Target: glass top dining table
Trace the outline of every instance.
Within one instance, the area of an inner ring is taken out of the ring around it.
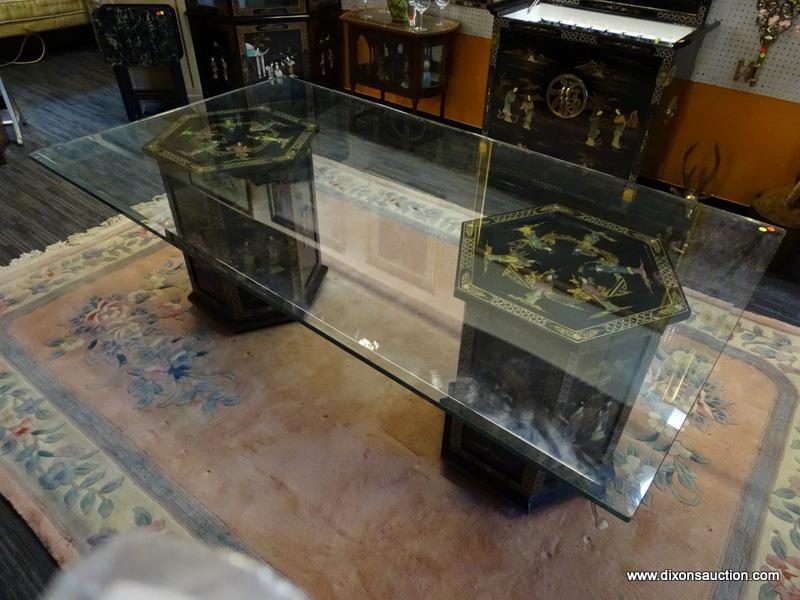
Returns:
[[[664,461],[780,241],[782,232],[748,219],[365,100],[286,77],[281,83],[267,82],[36,152],[31,156],[90,195],[173,244],[221,280],[232,282],[251,302],[263,302],[328,339],[518,457],[532,462],[622,519],[630,520],[654,483],[684,476]]]

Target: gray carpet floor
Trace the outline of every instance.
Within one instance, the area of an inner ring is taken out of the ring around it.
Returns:
[[[0,264],[25,252],[42,248],[67,236],[95,225],[113,214],[110,210],[39,165],[27,155],[35,149],[105,129],[126,122],[124,110],[110,69],[95,52],[85,49],[55,53],[38,64],[3,68],[2,75],[28,121],[24,129],[25,143],[24,147],[10,146],[7,152],[8,165],[0,168],[0,204],[2,211],[0,222]],[[7,503],[0,498],[0,600],[35,598],[57,567],[35,536]],[[768,275],[762,282],[750,306],[751,310],[800,325],[800,262],[781,275]]]
[[[10,145],[6,152],[8,164],[0,169],[0,195],[2,199],[2,230],[0,234],[0,263],[5,263],[20,254],[64,239],[65,235],[93,226],[112,215],[111,211],[70,184],[47,171],[28,156],[34,150],[127,122],[110,67],[104,63],[99,55],[88,50],[54,54],[37,64],[2,68],[3,79],[27,122],[23,128],[24,146]]]
[[[54,54],[37,64],[2,68],[0,72],[12,96],[20,108],[27,123],[23,128],[24,146],[11,145],[6,151],[7,165],[0,168],[0,265],[23,253],[44,247],[97,224],[112,215],[111,211],[76,188],[55,176],[28,156],[33,150],[126,122],[125,113],[111,71],[98,54],[88,49]],[[28,600],[37,598],[58,566],[33,533],[5,500],[0,497],[0,600]]]

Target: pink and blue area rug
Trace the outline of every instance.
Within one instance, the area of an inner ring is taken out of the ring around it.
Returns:
[[[749,314],[740,324],[723,358],[718,362],[675,446],[659,471],[646,504],[627,525],[578,498],[525,517],[443,470],[439,454],[443,418],[439,411],[296,323],[235,336],[226,334],[187,301],[189,284],[180,253],[119,217],[95,229],[0,269],[0,488],[62,563],[75,559],[115,534],[138,528],[234,547],[268,562],[316,598],[504,598],[563,597],[800,598],[800,417],[796,410],[800,380],[800,330]],[[625,572],[634,569],[769,569],[784,574],[779,583],[627,583]],[[665,360],[679,362],[703,350],[700,341],[675,346]],[[623,470],[642,467],[638,449],[622,448]],[[714,315],[698,306],[692,324],[699,332]]]

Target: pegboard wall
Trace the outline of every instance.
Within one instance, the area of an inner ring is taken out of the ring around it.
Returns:
[[[746,81],[735,82],[733,78],[739,59],[754,60],[757,56],[760,43],[756,18],[756,0],[715,0],[710,11],[709,22],[720,21],[720,26],[706,37],[697,60],[693,80],[706,83],[796,102],[800,102],[800,32],[786,31],[772,46],[755,87],[750,87]]]
[[[781,36],[771,49],[756,86],[751,88],[746,81],[733,81],[738,61],[742,59],[748,61],[755,59],[759,48],[759,36],[756,21],[756,0],[715,0],[711,8],[708,22],[720,21],[720,25],[707,36],[697,59],[693,80],[705,83],[796,102],[800,102],[800,32],[788,31]],[[425,14],[439,14],[459,21],[462,25],[461,31],[469,35],[490,38],[492,33],[493,18],[487,9],[451,4],[440,12],[432,1],[432,7]],[[365,7],[361,0],[342,0],[342,6],[347,10]],[[384,0],[367,0],[370,7],[385,6]]]

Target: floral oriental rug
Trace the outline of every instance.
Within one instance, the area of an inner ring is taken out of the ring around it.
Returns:
[[[800,330],[749,314],[742,321],[657,477],[646,503],[628,525],[576,498],[525,517],[443,468],[439,455],[443,418],[438,410],[296,323],[235,336],[226,334],[187,301],[189,282],[180,253],[121,217],[0,269],[0,488],[62,564],[71,561],[116,534],[138,528],[227,545],[263,559],[316,598],[531,598],[535,597],[714,598],[800,598],[800,445],[800,416],[796,410],[800,380]],[[628,583],[625,571],[634,570],[779,570],[784,576],[779,583]],[[624,468],[637,468],[637,451],[624,452]],[[705,314],[696,312],[693,325],[702,330]],[[667,360],[682,361],[680,347]]]

